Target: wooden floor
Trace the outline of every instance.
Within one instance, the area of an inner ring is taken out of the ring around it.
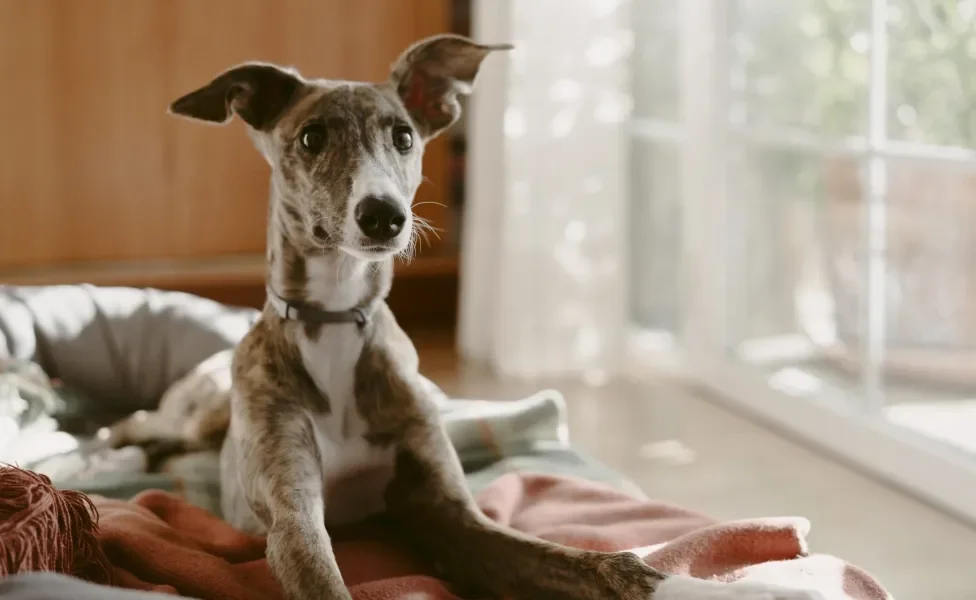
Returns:
[[[422,371],[453,397],[503,400],[521,397],[544,388],[558,388],[567,398],[572,443],[628,476],[651,497],[677,503],[724,519],[799,515],[809,518],[813,525],[810,539],[812,551],[837,554],[874,573],[899,600],[976,600],[976,572],[970,565],[976,553],[976,532],[947,516],[793,442],[721,408],[673,381],[617,379],[601,387],[590,387],[578,381],[502,381],[485,368],[463,363],[454,352],[451,332],[411,331],[420,354]]]

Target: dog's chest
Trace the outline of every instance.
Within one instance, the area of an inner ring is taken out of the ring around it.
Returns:
[[[328,416],[317,420],[316,440],[322,459],[322,471],[324,480],[325,520],[330,525],[356,522],[385,511],[384,493],[394,474],[394,460],[393,449],[372,445],[359,434],[343,440],[335,440],[326,433],[332,429]]]
[[[315,437],[321,459],[321,470],[325,484],[325,516],[327,523],[336,524],[361,520],[384,509],[383,497],[386,487],[393,475],[394,450],[369,444],[364,437],[369,428],[359,411],[355,396],[357,365],[364,348],[364,337],[355,325],[345,323],[324,326],[310,338],[303,329],[299,334],[298,341],[305,369],[328,404],[328,409],[317,412],[312,418],[315,428]],[[348,264],[326,258],[308,259],[306,266],[308,278],[307,292],[309,301],[317,302],[327,310],[344,310],[357,304],[367,291],[368,279],[363,272],[364,265]]]
[[[332,524],[355,522],[384,510],[383,493],[393,474],[393,453],[391,449],[371,444],[364,437],[369,427],[358,411],[355,395],[355,379],[356,365],[363,347],[363,339],[354,325],[326,326],[315,340],[302,336],[300,346],[306,370],[329,404],[329,411],[312,416],[325,486],[326,522]]]

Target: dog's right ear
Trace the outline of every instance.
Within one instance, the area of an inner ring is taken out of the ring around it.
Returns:
[[[221,124],[228,122],[235,113],[251,127],[260,131],[269,130],[296,96],[304,82],[297,73],[264,63],[247,63],[230,69],[219,75],[209,84],[174,101],[169,108],[169,113],[194,119]]]

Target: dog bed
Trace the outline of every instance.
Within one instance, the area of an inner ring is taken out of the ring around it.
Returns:
[[[0,361],[7,365],[8,386],[0,390],[0,463],[14,457],[20,466],[49,474],[56,485],[90,494],[101,515],[99,538],[129,591],[119,592],[57,574],[21,574],[0,581],[0,598],[45,600],[66,597],[135,600],[159,597],[151,591],[176,592],[196,598],[232,598],[221,590],[238,583],[264,599],[259,584],[273,587],[263,560],[262,541],[233,534],[220,519],[216,452],[196,452],[169,462],[165,473],[149,473],[138,449],[90,450],[90,438],[100,427],[138,410],[152,410],[163,394],[205,360],[232,348],[258,317],[257,311],[224,306],[201,298],[174,292],[85,286],[15,287],[0,287]],[[802,519],[769,519],[721,524],[679,508],[649,502],[625,477],[572,448],[567,437],[564,400],[553,390],[505,403],[448,399],[428,381],[481,508],[491,517],[535,535],[584,548],[639,551],[651,563],[671,571],[727,579],[754,577],[780,583],[829,585],[836,598],[879,600],[889,598],[879,584],[858,569],[834,557],[806,556],[805,538],[807,523]],[[415,565],[387,539],[354,535],[337,552],[360,587],[352,589],[356,598],[398,598],[409,592],[436,598],[456,598],[448,586]],[[4,394],[21,382],[23,390],[36,391],[39,377],[29,366],[39,366],[55,399],[24,403],[25,392],[4,407]],[[244,546],[217,547],[209,542],[218,530]],[[187,567],[198,560],[210,561],[212,568],[194,570]],[[365,560],[371,551],[390,560],[382,564]],[[187,569],[167,563],[170,556],[186,561]]]
[[[114,451],[90,450],[89,441],[100,428],[137,411],[154,409],[161,396],[207,358],[231,350],[260,315],[257,310],[231,307],[188,294],[155,290],[74,285],[70,286],[0,286],[0,359],[38,365],[51,380],[58,394],[57,406],[35,416],[31,423],[8,424],[0,442],[0,459],[46,474],[59,486],[124,500],[147,488],[178,492],[193,504],[219,512],[216,452],[189,453],[169,462],[165,473],[146,473],[146,460],[135,447]],[[505,403],[457,399],[448,400],[432,382],[427,383],[441,404],[444,421],[475,489],[481,489],[496,473],[522,469],[577,476],[636,491],[622,476],[570,447],[566,431],[565,406],[559,393],[548,389],[530,397]],[[4,413],[0,395],[0,423]]]

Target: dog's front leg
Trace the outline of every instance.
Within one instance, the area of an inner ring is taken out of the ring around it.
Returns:
[[[447,437],[437,423],[424,423],[411,428],[398,452],[394,479],[387,492],[387,508],[409,541],[452,583],[490,596],[534,599],[601,600],[605,599],[648,600],[665,576],[646,565],[635,555],[623,553],[615,554],[582,551],[539,540],[501,526],[483,515],[468,492],[461,467]]]
[[[347,600],[352,598],[344,584],[332,550],[332,545],[324,524],[321,496],[317,499],[307,496],[300,498],[295,497],[293,506],[285,508],[280,505],[273,516],[267,539],[267,557],[270,569],[281,585],[287,600],[304,600],[312,598],[324,598],[330,600]]]
[[[387,506],[416,548],[435,565],[450,582],[497,596],[531,599],[548,598],[583,600],[614,599],[629,600],[822,600],[819,593],[788,589],[760,583],[744,582],[725,583],[669,575],[656,570],[631,553],[606,553],[573,549],[530,537],[495,523],[482,514],[467,489],[459,461],[435,415],[429,413],[426,418],[416,419],[403,438],[397,456],[395,477],[387,493]]]
[[[242,461],[240,472],[243,478],[254,477],[247,481],[242,481],[244,494],[251,509],[267,528],[267,557],[271,571],[279,582],[288,600],[306,600],[312,598],[324,598],[330,600],[347,600],[351,597],[342,579],[325,525],[325,512],[322,473],[310,424],[303,419],[294,419],[269,435],[251,435],[239,441]]]

